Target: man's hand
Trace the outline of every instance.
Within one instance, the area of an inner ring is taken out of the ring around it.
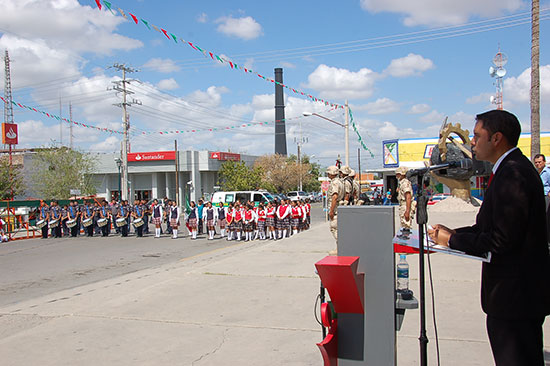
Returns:
[[[443,225],[439,224],[438,224],[433,227],[433,228],[428,230],[428,234],[429,236],[436,244],[449,247],[449,240],[451,236],[451,235],[455,233],[455,231]]]
[[[405,221],[409,221],[410,219],[410,210],[406,210],[404,214]]]
[[[333,220],[334,216],[334,212],[330,211],[332,212],[329,212],[329,219],[332,220]]]

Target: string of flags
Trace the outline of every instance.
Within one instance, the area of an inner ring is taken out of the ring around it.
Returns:
[[[375,157],[371,150],[367,147],[363,141],[362,136],[361,136],[355,123],[354,120],[352,112],[350,108],[348,108],[349,111],[350,121],[353,128],[358,137],[358,141],[363,149],[369,152],[371,156],[371,158],[374,158]]]
[[[255,126],[264,126],[278,122],[284,122],[303,117],[299,116],[298,117],[294,117],[271,121],[263,122],[253,122],[236,125],[219,127],[207,127],[200,129],[174,130],[150,131],[141,130],[139,133],[135,132],[136,135],[149,135],[158,134],[162,135],[207,132],[224,131]],[[122,131],[99,127],[90,124],[86,124],[65,118],[56,115],[27,105],[12,101],[12,105],[41,114],[53,119],[75,125],[113,134],[124,134],[124,132]],[[7,101],[4,97],[0,96],[0,98],[5,104]]]
[[[274,80],[274,79],[264,76],[251,69],[238,64],[215,53],[202,48],[196,44],[179,37],[165,29],[157,26],[130,12],[124,10],[119,7],[116,7],[121,16],[128,20],[132,20],[137,26],[141,23],[150,30],[152,29],[164,36],[169,40],[175,42],[177,45],[180,41],[182,45],[186,45],[201,53],[206,57],[210,57],[212,60],[220,63],[229,65],[231,69],[245,71],[243,72],[253,74],[266,81],[279,85],[292,92],[303,96],[313,101],[322,103],[333,108],[344,108],[344,106],[317,97]],[[96,3],[99,10],[102,10],[103,6],[107,9],[114,15],[115,13],[113,4],[108,1],[95,0]]]
[[[59,121],[63,121],[69,124],[72,124],[96,130],[113,134],[123,134],[123,131],[121,131],[105,128],[99,127],[92,125],[70,120],[66,118],[58,116],[54,114],[43,111],[27,105],[12,101],[12,104],[19,107],[23,109],[27,109],[34,112],[42,114],[50,118],[55,119]],[[6,99],[0,96],[0,99],[5,103],[9,103]]]

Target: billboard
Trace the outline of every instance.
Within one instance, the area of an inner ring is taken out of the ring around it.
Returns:
[[[225,161],[240,161],[240,154],[225,152],[211,152],[210,155],[210,159]]]
[[[2,142],[3,144],[14,145],[18,144],[18,128],[17,124],[2,123]]]
[[[384,158],[383,164],[384,168],[390,168],[399,167],[398,139],[396,139],[394,140],[386,140],[382,142],[383,146],[383,160]]]

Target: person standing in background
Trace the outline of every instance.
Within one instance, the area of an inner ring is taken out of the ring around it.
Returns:
[[[203,219],[204,201],[201,199],[199,199],[197,208],[198,214],[198,234],[202,234],[203,232]]]

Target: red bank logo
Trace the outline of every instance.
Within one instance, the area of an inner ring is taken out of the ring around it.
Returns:
[[[160,151],[158,152],[151,152],[129,153],[128,156],[128,161],[144,162],[151,161],[175,160],[175,151]]]

